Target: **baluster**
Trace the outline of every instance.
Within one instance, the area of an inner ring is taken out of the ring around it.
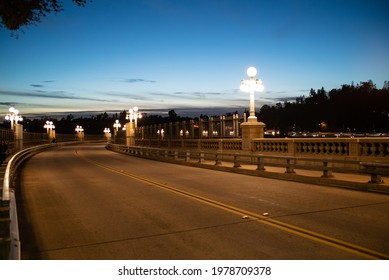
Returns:
[[[259,156],[257,158],[257,170],[262,171],[266,170],[265,169],[264,165],[264,161],[263,157]]]
[[[204,163],[204,157],[205,159],[204,154],[204,152],[200,152],[199,157],[199,163],[202,163],[200,164]]]
[[[379,144],[377,143],[372,143],[371,146],[371,154],[372,156],[376,156],[379,155]]]
[[[320,177],[325,178],[331,178],[333,177],[332,172],[332,170],[328,169],[326,169],[330,167],[329,162],[324,161],[323,164],[323,175]]]
[[[233,167],[236,168],[241,167],[239,160],[240,160],[240,156],[238,155],[234,155],[234,163]]]
[[[370,154],[370,148],[368,143],[363,143],[361,144],[362,146],[362,156],[369,156]]]
[[[218,153],[216,154],[215,165],[221,165],[222,164],[221,155]]]
[[[294,170],[295,159],[293,159],[287,158],[286,161],[287,161],[286,164],[286,169],[285,173],[287,173],[291,174],[296,173]]]

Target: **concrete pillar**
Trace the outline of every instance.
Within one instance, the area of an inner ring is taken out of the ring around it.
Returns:
[[[220,116],[220,137],[223,138],[225,137],[225,116]]]
[[[233,117],[234,137],[239,137],[239,114],[234,114]]]
[[[192,120],[190,120],[190,136],[188,136],[192,139],[196,138],[194,136],[194,121]]]
[[[199,137],[200,139],[204,137],[203,136],[204,124],[203,125],[204,120],[203,119],[199,119]]]
[[[126,145],[129,146],[135,146],[135,129],[134,124],[133,122],[129,122],[125,124],[126,126]]]
[[[248,119],[250,120],[241,124],[242,132],[242,149],[245,150],[253,150],[252,141],[255,138],[264,138],[264,134],[265,124],[262,122],[252,121],[252,119]]]
[[[15,150],[16,152],[22,150],[23,148],[23,125],[19,124],[14,124],[14,134],[15,132],[14,139],[15,143],[14,144]]]
[[[213,138],[213,134],[214,126],[213,117],[209,117],[209,127],[208,134],[209,138]]]
[[[173,123],[171,122],[169,122],[168,127],[168,138],[169,140],[173,139]]]

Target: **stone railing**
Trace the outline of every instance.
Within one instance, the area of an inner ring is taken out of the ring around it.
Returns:
[[[347,138],[317,139],[313,138],[275,139],[268,139],[254,139],[253,152],[256,153],[283,154],[281,155],[300,156],[325,157],[333,157],[353,159],[371,159],[389,162],[389,138]]]
[[[349,188],[375,191],[389,193],[389,185],[382,186],[383,181],[383,176],[387,177],[389,174],[389,163],[369,162],[356,160],[327,158],[297,157],[286,155],[271,155],[216,151],[187,150],[179,149],[130,146],[112,144],[108,144],[106,148],[113,151],[138,157],[142,157],[164,161],[184,164],[196,167],[200,167],[220,170],[279,179],[284,179],[325,185],[340,186]],[[343,173],[365,175],[370,175],[370,180],[365,182],[345,180],[338,174],[345,174]],[[273,168],[280,168],[285,170],[276,172],[274,169],[269,172],[266,171],[268,167]],[[303,173],[300,171],[317,171],[308,175]],[[374,185],[381,185],[380,187],[372,186]],[[334,173],[336,173],[336,179]]]
[[[152,139],[136,139],[136,146],[150,147],[163,148],[178,149],[211,150],[222,150],[237,151],[242,150],[242,139],[174,139],[170,140],[168,139],[164,140]]]
[[[251,152],[256,154],[285,155],[299,157],[333,157],[341,159],[345,159],[389,161],[389,138],[258,138],[253,140],[253,149]],[[213,150],[226,151],[242,151],[242,139],[238,138],[232,139],[175,139],[171,140],[167,139],[136,139],[136,146],[177,149]]]

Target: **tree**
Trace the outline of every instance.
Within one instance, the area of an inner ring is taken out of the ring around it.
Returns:
[[[389,81],[385,81],[384,84],[383,89],[385,90],[389,90]]]
[[[174,110],[170,110],[168,113],[168,116],[171,121],[176,121],[178,116],[176,112]]]
[[[61,0],[1,0],[0,5],[0,18],[1,16],[0,28],[5,28],[12,31],[17,31],[23,26],[27,26],[32,24],[36,24],[41,22],[41,18],[47,15],[52,12],[57,13],[63,10],[63,4]],[[71,0],[79,6],[85,6],[87,0]]]

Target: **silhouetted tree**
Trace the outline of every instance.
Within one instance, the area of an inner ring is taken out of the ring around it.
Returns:
[[[27,26],[32,24],[36,24],[40,22],[42,17],[44,17],[50,13],[57,13],[63,10],[63,5],[62,1],[58,0],[0,0],[0,16],[1,18],[0,27],[4,27],[9,30],[14,31],[19,30],[23,26]],[[79,6],[85,6],[87,0],[71,0]]]
[[[284,133],[289,130],[296,128],[306,131],[312,131],[323,130],[325,123],[325,130],[349,132],[360,131],[369,132],[375,130],[385,132],[389,131],[389,88],[377,89],[373,82],[370,80],[356,86],[352,83],[351,85],[344,85],[339,89],[333,89],[328,93],[322,88],[318,90],[311,89],[308,97],[298,97],[295,102],[278,103],[272,106],[264,105],[261,109],[259,115],[260,120],[264,121],[268,128],[280,129]]]

